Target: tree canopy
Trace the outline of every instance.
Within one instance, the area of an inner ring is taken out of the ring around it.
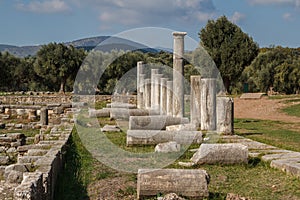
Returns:
[[[34,64],[34,70],[37,74],[39,76],[49,83],[48,85],[52,85],[50,83],[53,83],[53,89],[57,88],[57,85],[54,84],[58,82],[60,83],[59,92],[64,93],[65,91],[65,86],[68,79],[76,76],[77,72],[80,68],[81,64],[85,57],[85,52],[81,49],[77,49],[72,46],[66,46],[63,44],[50,43],[50,44],[42,46],[42,47],[37,53],[36,60]]]
[[[258,44],[254,42],[252,38],[245,33],[236,25],[231,22],[224,16],[222,16],[215,21],[213,20],[209,20],[206,26],[199,31],[199,36],[201,40],[201,44],[212,58],[220,72],[224,82],[225,87],[227,92],[231,92],[230,86],[234,85],[239,78],[241,74],[246,66],[250,65],[251,61],[256,57],[259,51]]]

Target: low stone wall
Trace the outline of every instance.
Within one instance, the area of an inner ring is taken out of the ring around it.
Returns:
[[[83,102],[104,101],[122,102],[127,103],[131,103],[136,101],[136,95],[75,95],[77,96],[69,95],[10,95],[6,96],[0,96],[0,104],[19,105],[17,104],[24,105],[44,105],[54,103],[70,103],[79,101]]]
[[[22,166],[32,165],[32,171],[24,171],[20,170],[23,174],[23,178],[21,183],[15,188],[14,193],[14,200],[36,200],[40,199],[47,200],[52,200],[54,197],[54,192],[58,175],[61,171],[63,166],[64,159],[64,155],[67,149],[66,146],[67,142],[69,139],[73,128],[73,124],[66,124],[62,127],[55,127],[51,129],[50,135],[54,135],[59,138],[56,140],[41,140],[38,144],[34,145],[23,146],[18,149],[19,153],[18,159],[18,163],[13,166]],[[13,171],[17,171],[17,168],[12,168],[11,166],[7,166],[4,172],[9,174]],[[13,170],[9,172],[8,168]],[[13,180],[5,180],[8,181],[15,181]]]

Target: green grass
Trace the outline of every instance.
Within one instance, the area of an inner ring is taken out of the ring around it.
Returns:
[[[284,112],[289,115],[293,116],[300,117],[300,104],[296,104],[282,109],[283,111]],[[300,102],[300,99],[298,99],[299,100]]]
[[[273,100],[277,99],[281,99],[294,98],[300,98],[300,95],[275,95],[271,96],[268,96],[269,99],[275,99]]]
[[[88,199],[87,190],[87,186],[91,180],[91,176],[93,169],[93,159],[91,155],[85,148],[80,141],[80,139],[75,129],[74,129],[70,138],[67,145],[67,151],[65,157],[65,164],[63,170],[63,172],[59,175],[54,199],[61,200],[65,200]]]
[[[294,130],[290,128],[296,125],[295,124],[276,121],[263,120],[243,119],[235,119],[234,123],[235,129],[235,133],[242,136],[264,143],[288,150],[300,151],[300,134],[299,130]]]

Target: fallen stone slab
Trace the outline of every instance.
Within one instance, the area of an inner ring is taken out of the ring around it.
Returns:
[[[197,164],[235,164],[248,163],[248,147],[241,144],[233,143],[229,143],[227,144],[201,144],[200,148],[198,150],[193,156],[191,159],[191,161]]]
[[[134,104],[126,103],[114,102],[112,103],[107,104],[107,106],[105,107],[110,108],[124,108],[131,109],[135,109],[138,107]]]
[[[184,118],[167,116],[131,116],[129,119],[129,129],[132,130],[165,130],[167,126],[183,124],[187,124],[189,123],[189,119],[188,118]]]
[[[265,95],[267,94],[264,93],[243,93],[240,97],[240,99],[260,99]]]
[[[164,143],[173,141],[177,143],[178,144],[182,144],[182,145],[186,144],[188,145],[194,143],[199,145],[202,141],[202,133],[199,131],[172,131],[150,130],[128,130],[127,133],[127,144],[128,146],[137,145],[155,145],[160,143]]]
[[[5,165],[9,164],[9,162],[10,160],[8,156],[0,156],[0,165]]]
[[[102,129],[101,127],[101,131],[104,132],[121,132],[121,129],[116,125],[105,125]]]
[[[284,153],[274,154],[270,154],[262,156],[261,160],[262,159],[264,161],[269,161],[282,159],[297,158],[298,158],[300,162],[300,153],[296,152],[290,152],[288,153]]]
[[[27,156],[42,156],[48,153],[48,150],[34,149],[29,149],[27,153]]]
[[[150,115],[150,111],[145,109],[135,109],[119,108],[112,108],[110,114],[110,118],[113,119],[123,119],[128,120],[130,116],[146,116]],[[158,113],[157,113],[158,115],[160,114]]]
[[[42,157],[40,156],[18,156],[17,161],[17,163],[22,164],[29,163],[33,163]]]
[[[203,199],[209,196],[208,188],[209,180],[209,176],[205,170],[201,170],[173,169],[138,169],[137,186],[137,195],[138,199],[149,196],[155,196],[160,193],[162,194],[175,193],[178,195],[190,198],[197,199]]]
[[[51,145],[49,144],[37,144],[33,145],[29,145],[19,146],[17,149],[18,152],[25,152],[31,149],[42,149],[46,150],[51,148]],[[42,140],[40,143],[43,142]]]
[[[189,131],[197,131],[197,128],[195,124],[178,124],[180,125],[176,125],[166,126],[166,130],[169,131],[182,131],[180,130]]]
[[[163,143],[159,143],[161,144],[156,145],[155,150],[155,152],[162,153],[177,152],[179,152],[181,148],[181,145],[176,143],[177,142],[170,141],[172,142]]]
[[[276,168],[282,171],[297,177],[300,178],[300,158],[292,158],[288,159],[284,159],[276,160],[271,161],[270,167]]]
[[[98,110],[92,109],[90,109],[89,111],[89,115],[90,119],[92,117],[98,117],[96,118],[101,117],[110,117],[110,113],[111,109],[107,108]]]

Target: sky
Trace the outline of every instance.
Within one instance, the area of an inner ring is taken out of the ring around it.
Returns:
[[[300,47],[300,0],[35,0],[31,1],[27,0],[0,0],[0,44],[6,44],[19,46],[45,44],[52,42],[67,42],[88,37],[110,35],[114,35],[134,28],[153,27],[157,27],[166,28],[178,31],[184,31],[194,40],[199,41],[198,33],[206,24],[209,19],[215,20],[219,17],[224,15],[249,35],[262,47],[276,46],[278,45],[286,47]]]

